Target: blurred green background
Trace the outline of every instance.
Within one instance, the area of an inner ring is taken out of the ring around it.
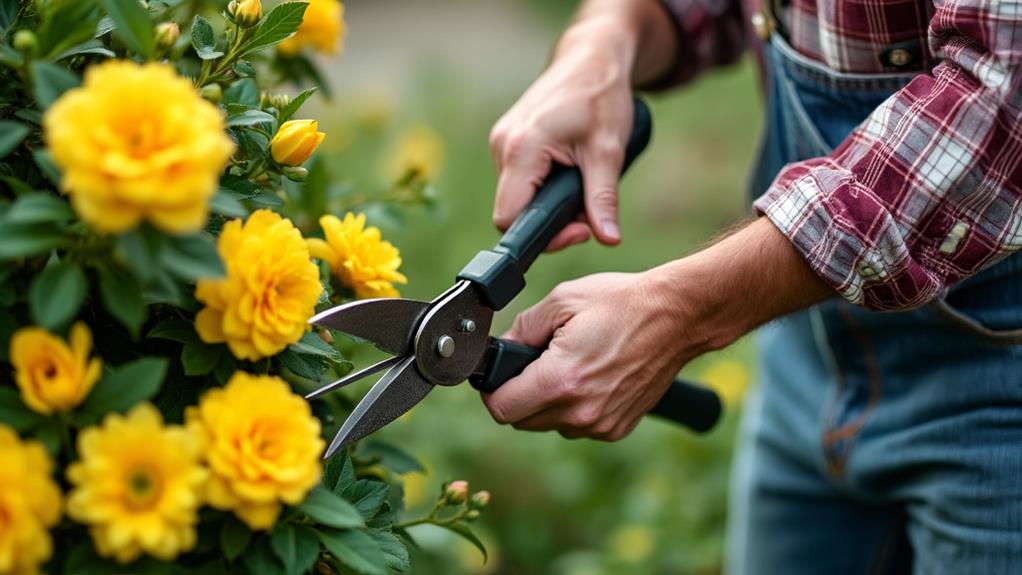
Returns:
[[[407,417],[379,432],[382,438],[399,444],[423,460],[429,473],[405,475],[405,490],[412,508],[429,506],[445,480],[462,479],[493,493],[493,502],[475,526],[491,552],[487,564],[473,547],[430,525],[412,529],[423,549],[415,552],[413,573],[454,575],[475,573],[576,575],[718,573],[722,561],[728,475],[740,399],[733,402],[725,423],[703,438],[661,422],[647,420],[628,439],[614,444],[564,440],[558,435],[519,432],[494,424],[474,391],[467,386],[436,391]],[[323,61],[336,92],[332,101],[317,100],[315,115],[328,135],[323,151],[332,174],[363,193],[387,174],[398,140],[409,130],[433,130],[442,142],[442,164],[435,184],[438,205],[399,211],[369,209],[370,218],[401,250],[409,282],[401,294],[428,300],[450,285],[457,271],[480,249],[489,247],[499,237],[489,223],[495,179],[486,142],[489,128],[540,71],[575,2],[535,0],[353,0],[346,3],[347,36],[343,58]],[[496,333],[509,325],[515,313],[535,302],[559,282],[599,271],[641,271],[695,250],[745,214],[743,187],[761,117],[753,64],[749,61],[709,75],[682,90],[650,98],[655,120],[654,143],[622,185],[622,245],[612,250],[593,243],[541,258],[528,274],[528,288],[497,318]],[[712,384],[736,399],[751,381],[751,343],[745,339],[732,348],[694,362],[683,373]],[[373,359],[368,352],[353,358],[359,364]]]

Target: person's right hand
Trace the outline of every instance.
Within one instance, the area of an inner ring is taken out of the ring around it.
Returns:
[[[631,55],[600,41],[601,36],[590,29],[570,31],[566,34],[551,65],[495,125],[490,136],[490,146],[498,176],[493,221],[500,230],[506,230],[525,207],[550,171],[552,162],[581,168],[584,184],[585,212],[580,221],[569,224],[548,246],[548,251],[587,241],[591,231],[602,244],[613,245],[621,241],[618,217],[618,181],[623,163],[625,147],[633,124],[633,108],[631,92]]]

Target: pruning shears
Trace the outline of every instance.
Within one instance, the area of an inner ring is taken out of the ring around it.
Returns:
[[[329,445],[325,457],[385,426],[415,406],[437,386],[455,386],[467,380],[478,391],[493,392],[540,356],[543,351],[489,335],[493,314],[507,305],[525,286],[524,273],[553,238],[584,209],[582,177],[579,169],[555,165],[528,207],[517,218],[493,249],[480,251],[459,273],[455,284],[430,302],[398,298],[358,300],[326,310],[309,319],[312,325],[337,330],[368,341],[393,356],[320,388],[305,396],[310,400],[376,373],[387,370],[353,410]],[[701,433],[712,428],[722,413],[721,401],[712,390],[676,379],[650,413],[672,420]],[[649,142],[651,131],[650,111],[641,100],[634,100],[634,126],[626,150],[623,173]]]

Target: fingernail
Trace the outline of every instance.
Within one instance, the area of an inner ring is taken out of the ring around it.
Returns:
[[[601,223],[602,230],[605,236],[616,239],[620,236],[619,226],[615,221],[611,220],[603,220]]]

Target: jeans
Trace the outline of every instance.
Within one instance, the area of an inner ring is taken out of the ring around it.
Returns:
[[[767,325],[760,332],[759,384],[747,402],[733,475],[727,570],[734,575],[909,573],[948,575],[1022,573],[1022,254],[1016,254],[953,287],[942,299],[920,309],[891,313],[871,312],[835,298]],[[879,104],[910,79],[911,75],[854,75],[837,73],[802,57],[774,33],[767,48],[769,87],[766,132],[760,158],[750,183],[754,193],[761,193],[784,164],[828,153]]]

